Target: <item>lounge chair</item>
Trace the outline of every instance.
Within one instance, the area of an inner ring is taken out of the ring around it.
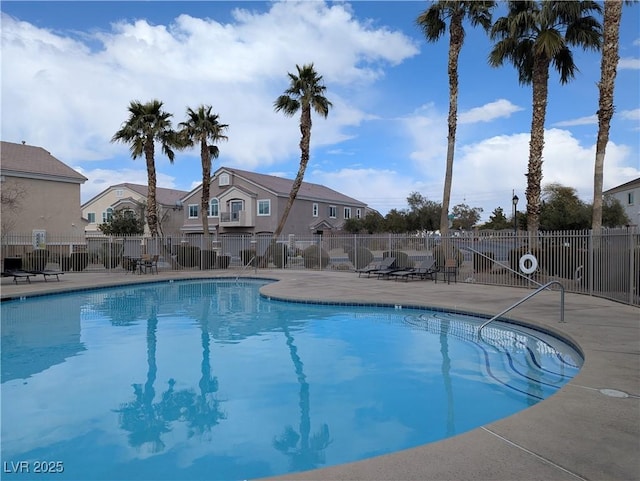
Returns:
[[[15,283],[17,284],[18,280],[19,279],[23,279],[30,283],[30,277],[34,277],[36,275],[26,271],[17,270],[13,270],[11,271],[2,271],[1,275],[3,276],[1,277],[13,277]]]
[[[426,279],[428,278],[434,280],[434,275],[436,275],[438,271],[435,267],[435,260],[431,258],[421,261],[416,267],[409,269],[404,269],[389,273],[389,277],[393,277],[397,280],[402,278],[406,281],[411,278]]]
[[[58,276],[64,274],[64,272],[59,270],[51,269],[43,269],[41,270],[33,270],[29,271],[31,274],[36,275],[43,275],[45,282],[47,282],[47,277],[50,276],[55,276],[58,282],[60,280]]]
[[[4,277],[13,277],[14,282],[17,284],[19,279],[22,279],[29,283],[30,283],[30,278],[36,275],[32,273],[22,269],[22,258],[5,258],[4,263],[4,268],[1,274],[3,278]]]
[[[356,272],[358,272],[358,278],[363,274],[367,274],[367,278],[372,274],[373,274],[382,269],[387,269],[391,267],[395,262],[395,257],[388,257],[383,259],[380,263],[372,264],[368,265],[368,266],[361,269],[357,269]]]

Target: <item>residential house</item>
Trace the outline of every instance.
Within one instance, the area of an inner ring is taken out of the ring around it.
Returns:
[[[55,157],[44,148],[23,143],[16,143],[1,141],[0,146],[0,178],[2,195],[1,216],[2,234],[33,234],[34,242],[39,248],[46,243],[47,236],[66,235],[76,230],[80,233],[85,229],[80,208],[80,188],[87,178]]]
[[[146,218],[145,210],[148,192],[148,186],[130,183],[122,183],[111,186],[85,203],[81,207],[83,217],[88,221],[85,230],[87,234],[100,234],[98,226],[106,222],[115,211],[122,210],[133,211],[138,218]],[[178,234],[183,223],[181,198],[185,196],[188,192],[180,190],[156,187],[156,199],[159,222],[159,228],[162,234],[170,236]],[[145,233],[149,234],[148,227],[145,225]]]
[[[226,167],[220,167],[211,178],[208,214],[210,232],[218,235],[237,234],[270,234],[275,231],[288,200],[293,180]],[[339,231],[347,219],[365,217],[367,204],[322,185],[303,182],[285,224],[283,234],[308,235]],[[180,199],[184,205],[184,223],[181,230],[185,234],[201,234],[203,230],[200,213],[202,184]]]
[[[640,177],[603,192],[604,195],[610,195],[614,198],[618,199],[623,207],[630,221],[630,226],[636,226],[640,225]]]

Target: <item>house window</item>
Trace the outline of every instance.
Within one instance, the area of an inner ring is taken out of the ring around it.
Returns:
[[[113,209],[111,208],[107,208],[105,212],[102,213],[102,222],[104,223],[108,222],[112,219],[113,213]]]
[[[219,217],[219,206],[218,199],[214,198],[210,200],[209,204],[209,208],[208,217]]]
[[[122,198],[124,194],[123,193],[123,189],[116,189],[115,192],[116,197],[118,198]]]
[[[95,218],[96,220],[95,213],[93,212],[91,212],[87,214],[87,218],[89,223],[91,224],[95,224],[96,222]]]
[[[313,203],[312,208],[312,216],[314,217],[318,217],[319,211],[319,207],[317,203]]]
[[[362,217],[361,210],[362,209],[358,208],[356,210],[356,217],[357,219],[361,219]]]
[[[330,205],[328,208],[328,214],[329,218],[337,218],[337,207],[333,205]]]
[[[350,219],[351,217],[351,208],[347,207],[345,207],[344,210],[344,219]]]
[[[188,209],[189,207],[189,218],[197,218],[198,216],[198,205],[196,204],[189,204]]]
[[[258,215],[261,216],[269,216],[270,214],[270,201],[271,200],[268,199],[264,200],[258,200]]]
[[[229,174],[225,173],[221,173],[218,180],[219,184],[219,186],[228,186],[230,183]]]
[[[630,205],[634,205],[634,194],[633,192],[629,192],[627,195],[627,204]]]
[[[230,200],[229,205],[230,215],[231,221],[239,221],[240,219],[240,214],[243,210],[243,208],[244,204],[242,200]]]

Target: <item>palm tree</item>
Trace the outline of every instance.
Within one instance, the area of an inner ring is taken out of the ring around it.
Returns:
[[[458,83],[458,59],[464,40],[465,32],[463,26],[464,17],[468,18],[472,26],[480,25],[488,32],[491,26],[491,11],[495,6],[495,1],[461,1],[441,0],[434,3],[426,10],[418,16],[417,21],[428,42],[435,42],[443,36],[446,30],[446,19],[449,18],[449,51],[448,66],[449,88],[448,139],[445,177],[440,225],[441,234],[446,235],[449,228],[449,222],[448,215],[452,182],[452,174],[457,123]]]
[[[622,1],[605,1],[604,6],[603,33],[603,40],[601,64],[601,79],[599,85],[598,133],[596,145],[596,153],[594,171],[594,189],[592,215],[592,229],[595,233],[602,228],[603,191],[603,176],[605,152],[609,137],[610,124],[614,111],[613,99],[614,95],[614,85],[617,72],[617,65],[619,58],[619,33],[622,11]]]
[[[119,142],[129,144],[131,154],[134,159],[144,155],[146,160],[148,177],[147,212],[147,221],[152,237],[158,237],[158,217],[156,197],[155,143],[159,142],[163,152],[173,164],[175,155],[172,149],[184,147],[180,142],[176,132],[172,130],[170,118],[173,115],[162,110],[163,103],[155,99],[144,104],[137,100],[131,101],[128,108],[129,118],[113,136],[110,142]]]
[[[549,70],[552,65],[559,73],[561,84],[565,84],[574,77],[577,70],[570,46],[579,46],[586,49],[596,50],[600,48],[601,40],[601,26],[597,19],[590,15],[593,12],[601,12],[601,8],[594,0],[545,0],[541,2],[535,1],[508,1],[508,15],[497,20],[492,28],[491,38],[497,41],[489,56],[489,64],[495,67],[501,66],[506,59],[517,68],[520,85],[532,85],[532,116],[526,191],[527,203],[527,225],[530,236],[533,241],[539,228],[539,219],[541,208],[542,155],[544,144],[544,131],[548,91]]]
[[[179,124],[180,130],[179,134],[187,145],[191,146],[198,142],[200,143],[200,149],[202,168],[202,183],[201,214],[205,243],[209,235],[209,227],[208,222],[210,187],[212,160],[218,158],[219,154],[219,148],[214,143],[229,139],[224,133],[228,128],[228,124],[221,124],[218,119],[219,115],[211,113],[212,107],[201,105],[196,112],[190,108],[187,109],[187,121],[183,122]],[[209,140],[213,143],[209,146]]]
[[[322,82],[322,77],[317,74],[312,63],[301,67],[296,64],[297,74],[288,73],[290,85],[283,95],[279,96],[274,103],[275,112],[281,111],[287,116],[292,116],[301,110],[300,123],[301,138],[300,142],[301,158],[298,172],[291,189],[290,195],[276,230],[273,235],[274,240],[278,238],[282,231],[294,201],[301,186],[310,155],[310,145],[312,121],[311,116],[311,108],[326,119],[332,104],[324,95],[326,88]]]

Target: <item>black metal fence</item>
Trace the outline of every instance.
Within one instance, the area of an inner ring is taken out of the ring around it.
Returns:
[[[587,231],[542,232],[532,239],[527,232],[485,231],[457,233],[447,237],[432,235],[314,235],[306,236],[288,235],[274,241],[270,235],[226,235],[205,237],[197,234],[164,237],[72,235],[55,237],[44,233],[3,235],[1,247],[3,266],[5,258],[20,258],[24,269],[40,269],[48,265],[66,271],[85,272],[89,271],[129,269],[129,260],[146,254],[159,256],[158,270],[263,269],[301,269],[353,271],[389,256],[395,257],[397,267],[412,266],[431,256],[439,267],[452,258],[457,266],[457,282],[529,287],[556,279],[563,284],[566,291],[598,296],[640,307],[640,230],[634,229],[605,230],[597,235]]]

